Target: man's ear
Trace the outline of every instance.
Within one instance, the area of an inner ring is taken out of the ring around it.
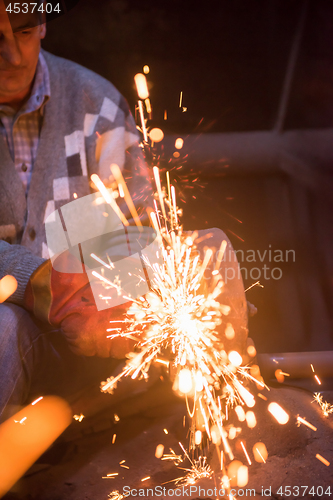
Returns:
[[[40,39],[44,39],[46,35],[46,23],[39,25],[39,31]]]

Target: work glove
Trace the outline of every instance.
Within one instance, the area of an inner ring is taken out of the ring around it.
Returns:
[[[124,329],[124,321],[127,310],[132,302],[128,302],[102,310],[98,311],[87,272],[60,272],[55,269],[70,270],[78,268],[78,260],[67,251],[57,258],[55,267],[49,259],[34,271],[29,281],[25,292],[24,305],[30,311],[39,319],[61,329],[67,340],[72,351],[77,355],[122,358],[135,346],[135,341],[124,337],[110,338],[106,337]],[[111,296],[111,306],[112,304],[112,295],[115,296],[116,290],[105,290],[101,281],[94,284],[94,286],[100,287],[100,294]],[[111,328],[115,330],[107,332]]]

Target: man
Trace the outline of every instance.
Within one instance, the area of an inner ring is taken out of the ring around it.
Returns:
[[[140,216],[144,220],[146,204],[151,192],[146,168],[139,150],[135,125],[125,100],[111,84],[97,75],[75,64],[42,51],[40,47],[46,32],[45,24],[39,24],[35,14],[19,15],[12,14],[9,19],[2,0],[0,6],[0,277],[10,274],[16,278],[18,285],[16,291],[5,304],[0,304],[0,368],[2,375],[0,385],[0,415],[5,419],[4,408],[24,404],[33,388],[42,391],[41,380],[47,380],[49,391],[70,393],[82,385],[88,373],[96,379],[110,375],[112,363],[85,357],[95,355],[121,359],[130,348],[130,344],[105,338],[108,321],[122,316],[127,307],[121,305],[106,311],[97,311],[86,274],[69,273],[67,268],[67,282],[63,283],[50,264],[44,222],[66,204],[91,193],[90,175],[96,173],[109,184],[111,176],[110,165],[116,162],[122,171]],[[50,302],[43,311],[37,302],[46,298],[45,286],[48,286]],[[35,281],[30,294],[26,290],[32,274]],[[131,216],[124,205],[122,209],[132,225]],[[59,334],[60,327],[67,338],[66,342]]]

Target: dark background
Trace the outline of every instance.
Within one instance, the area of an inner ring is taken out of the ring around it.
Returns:
[[[333,2],[328,0],[223,0],[204,3],[174,0],[97,0],[81,0],[70,12],[48,24],[48,33],[43,45],[46,50],[84,65],[110,80],[125,95],[134,113],[136,98],[133,77],[147,63],[150,67],[148,79],[153,110],[153,125],[160,126],[166,134],[179,134],[186,139],[187,134],[231,133],[261,131],[283,134],[289,130],[333,129]],[[282,263],[283,276],[281,280],[260,280],[264,288],[254,288],[247,293],[248,300],[258,306],[258,315],[250,321],[250,332],[261,352],[333,349],[332,318],[333,290],[333,195],[320,182],[313,186],[270,166],[259,173],[250,166],[240,174],[232,160],[221,156],[214,165],[191,166],[187,161],[187,174],[182,176],[176,169],[186,161],[183,157],[171,164],[173,178],[178,187],[178,199],[184,211],[183,223],[186,229],[220,227],[227,233],[236,249],[267,249],[296,250],[296,262]],[[300,37],[285,113],[279,127],[277,122],[288,64],[298,33]],[[314,173],[323,169],[332,180],[331,155],[323,166],[313,155],[309,160]],[[182,112],[178,105],[181,90],[186,111]],[[251,286],[253,280],[245,279],[245,287]],[[163,120],[164,110],[168,111],[168,120]]]

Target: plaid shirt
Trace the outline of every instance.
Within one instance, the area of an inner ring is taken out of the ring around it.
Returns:
[[[29,99],[18,112],[7,105],[0,105],[0,129],[6,140],[11,156],[27,193],[29,188],[32,172],[37,153],[41,128],[42,124],[44,107],[50,96],[50,84],[48,67],[42,54],[40,53],[33,85]]]

